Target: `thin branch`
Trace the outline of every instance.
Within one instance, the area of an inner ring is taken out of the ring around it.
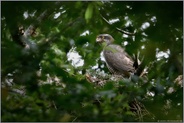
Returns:
[[[57,108],[54,101],[52,101],[52,103],[55,109],[57,110]]]
[[[74,121],[79,117],[75,117],[72,121],[72,122],[76,122]]]
[[[107,19],[100,14],[100,15],[104,21],[110,25],[111,25]]]
[[[36,35],[35,31],[44,20],[48,19],[51,14],[53,14],[53,13],[56,8],[59,9],[59,8],[61,4],[61,2],[55,2],[56,6],[57,7],[53,8],[52,7],[47,9],[41,13],[39,17],[38,16],[32,24],[30,24],[30,25],[27,29],[23,30],[23,28],[19,29],[19,33],[22,33],[20,34],[19,35],[19,41],[24,48],[27,49],[31,49],[36,47],[31,45],[33,44],[32,42],[29,38],[29,36],[33,36],[35,33]]]
[[[122,34],[131,35],[135,35],[136,31],[133,33],[128,32],[121,29],[117,27],[116,28],[118,31],[124,33]]]
[[[117,27],[116,26],[116,30],[117,30],[122,33],[128,35],[135,35],[136,32],[132,33],[128,32]],[[100,14],[100,15],[105,22],[110,25],[111,25],[107,19]]]

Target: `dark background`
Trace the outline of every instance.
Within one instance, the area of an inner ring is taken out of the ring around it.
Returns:
[[[131,1],[123,2],[44,2],[9,2],[1,1],[1,93],[1,121],[8,121],[77,121],[120,121],[182,121],[183,111],[183,89],[182,85],[183,65],[183,1],[155,2],[135,2]],[[105,76],[111,75],[102,60],[100,60],[100,53],[102,49],[95,41],[97,35],[102,33],[107,33],[113,36],[116,44],[123,45],[125,41],[129,43],[126,46],[126,50],[131,56],[136,53],[140,52],[140,57],[144,59],[142,65],[148,68],[147,78],[137,78],[133,81],[128,79],[118,81],[114,81],[104,77]],[[145,108],[148,113],[133,113],[129,104],[135,97]],[[78,66],[68,59],[68,53],[77,53],[81,56],[79,59],[84,61],[84,65]],[[104,86],[99,86],[93,83],[90,83],[88,79],[95,76],[101,81],[105,80],[108,81]],[[136,33],[133,35],[127,35],[117,30],[117,28],[132,33]],[[106,22],[113,19],[118,19],[118,21],[111,24]],[[60,13],[59,18],[54,18],[54,15]],[[149,27],[141,28],[146,23]],[[32,33],[25,33],[26,30],[34,32]],[[87,31],[86,35],[80,35]],[[161,53],[161,57],[155,57]],[[28,28],[32,25],[33,29]],[[26,34],[25,38],[22,34]],[[92,66],[96,66],[95,70]]]

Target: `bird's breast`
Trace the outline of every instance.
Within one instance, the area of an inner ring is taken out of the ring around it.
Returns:
[[[134,63],[132,59],[128,57],[127,56],[126,52],[124,52],[124,50],[119,51],[119,49],[118,51],[115,46],[114,48],[116,48],[112,50],[112,47],[108,48],[105,48],[103,52],[104,57],[108,68],[110,71],[111,72],[117,74],[129,75],[129,73],[133,73],[135,70],[133,66],[133,62]]]

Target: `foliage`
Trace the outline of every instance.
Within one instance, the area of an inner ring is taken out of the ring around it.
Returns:
[[[1,95],[2,99],[1,112],[2,121],[48,121],[77,121],[85,122],[94,121],[106,121],[110,122],[114,121],[118,122],[127,121],[182,121],[183,97],[182,77],[183,71],[183,48],[183,6],[182,1],[168,2],[134,2],[130,1],[124,2],[68,2],[9,2],[1,1],[2,10],[1,21],[1,49],[2,53],[1,72]],[[133,76],[131,79],[121,79],[115,80],[108,70],[104,63],[103,59],[100,55],[102,49],[95,41],[96,36],[102,33],[107,33],[112,35],[116,39],[115,43],[123,46],[130,55],[140,52],[140,58],[144,58],[142,64],[147,70],[147,75],[142,77]],[[138,104],[140,110],[131,108]],[[97,85],[95,81],[102,82],[102,86]],[[129,31],[129,34],[124,33]]]

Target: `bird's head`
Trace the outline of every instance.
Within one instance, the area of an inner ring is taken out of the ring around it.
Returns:
[[[114,40],[114,39],[111,35],[107,34],[99,34],[96,39],[96,42],[99,43],[105,43],[106,45],[111,44]]]

